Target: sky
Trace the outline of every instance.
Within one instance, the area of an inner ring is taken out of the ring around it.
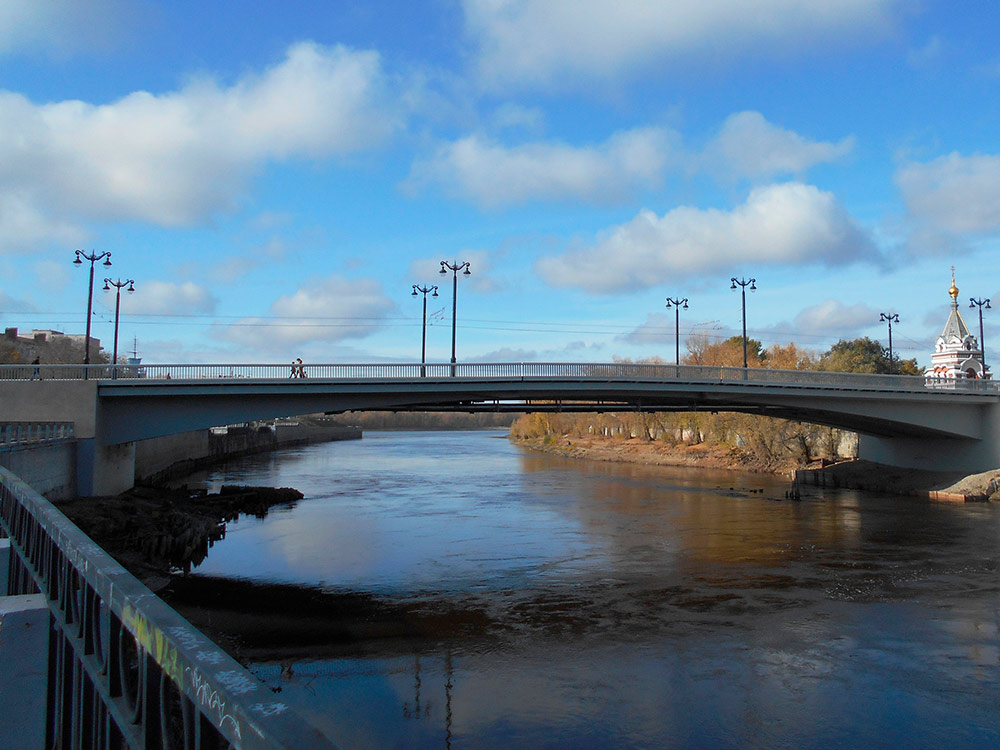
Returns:
[[[234,0],[0,0],[0,308],[5,325],[80,333],[85,330],[89,266],[74,267],[74,250],[112,254],[112,267],[97,266],[92,333],[111,349],[116,296],[101,290],[104,278],[134,282],[135,294],[122,294],[119,349],[154,363],[420,361],[422,300],[411,287],[439,285],[439,297],[427,296],[427,361],[450,360],[454,273],[440,274],[441,261],[470,264],[457,280],[457,361],[587,362],[674,356],[675,337],[727,338],[741,331],[741,295],[730,279],[757,280],[746,298],[746,332],[766,345],[794,343],[820,353],[838,340],[866,336],[888,342],[880,314],[894,314],[893,351],[924,366],[948,315],[952,265],[965,321],[978,334],[979,316],[968,300],[1000,297],[1000,4],[938,0],[615,0],[238,1]],[[987,363],[1000,356],[999,311],[984,310]],[[677,328],[666,298],[688,299]]]

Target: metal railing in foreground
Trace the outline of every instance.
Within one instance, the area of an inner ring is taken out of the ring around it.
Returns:
[[[412,363],[304,364],[300,367],[281,364],[151,364],[139,366],[79,365],[43,365],[37,377],[33,365],[0,365],[0,380],[27,380],[36,379],[117,381],[206,380],[248,379],[257,380],[410,380],[451,378],[509,380],[552,379],[676,382],[740,383],[764,385],[836,388],[850,390],[939,393],[944,392],[977,393],[1000,393],[1000,381],[969,379],[936,379],[919,376],[879,375],[808,370],[783,370],[755,368],[627,363],[527,363],[475,363],[459,364],[437,363]]]
[[[221,748],[335,748],[334,744],[276,698],[271,691],[132,576],[45,499],[10,472],[0,466],[0,527],[10,537],[12,554],[8,594],[44,593],[49,603],[51,628],[49,654],[46,748],[142,748],[202,750]]]

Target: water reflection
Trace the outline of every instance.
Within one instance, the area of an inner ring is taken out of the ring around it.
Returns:
[[[808,487],[801,502],[784,501],[784,484],[768,477],[587,462],[523,453],[483,432],[367,435],[364,441],[303,448],[288,456],[254,457],[207,476],[205,482],[291,485],[307,497],[288,512],[237,522],[198,571],[206,574],[311,585],[335,595],[373,596],[415,629],[381,641],[327,643],[322,655],[256,664],[258,675],[307,709],[344,747],[870,747],[1000,747],[998,623],[1000,616],[1000,515],[993,506],[958,506]]]

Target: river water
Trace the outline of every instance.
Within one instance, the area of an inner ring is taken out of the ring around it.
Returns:
[[[360,593],[459,621],[459,625],[414,637],[349,645],[334,654],[253,663],[250,669],[346,748],[997,748],[1000,740],[1000,509],[990,504],[957,505],[834,489],[806,488],[799,503],[783,499],[788,486],[774,477],[583,461],[521,451],[497,432],[367,433],[362,441],[322,444],[233,462],[204,476],[205,487],[236,483],[296,487],[307,496],[294,506],[232,523],[195,574],[314,586],[332,593]]]

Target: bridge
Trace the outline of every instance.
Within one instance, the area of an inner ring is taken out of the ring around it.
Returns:
[[[861,457],[895,466],[976,472],[1000,466],[1000,383],[978,380],[927,380],[922,377],[715,367],[611,363],[510,363],[436,364],[309,364],[302,378],[287,364],[208,364],[121,366],[42,365],[0,366],[0,415],[7,422],[72,422],[78,446],[78,488],[81,495],[114,494],[133,486],[135,441],[224,424],[318,412],[333,414],[356,410],[491,411],[739,411],[827,425],[859,432]]]

